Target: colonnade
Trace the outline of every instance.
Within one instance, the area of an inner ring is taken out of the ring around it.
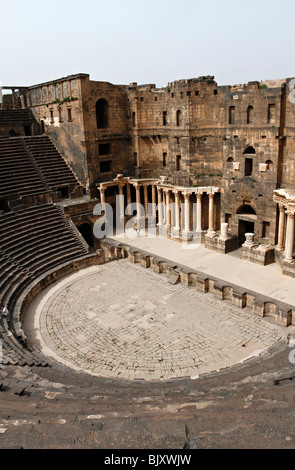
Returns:
[[[210,203],[206,205],[208,225],[206,229],[210,233],[214,233],[215,225],[215,195],[220,192],[220,188],[210,187],[197,187],[191,188],[174,186],[155,180],[134,180],[130,178],[117,177],[114,181],[101,183],[98,187],[100,194],[100,200],[102,204],[106,203],[105,190],[111,186],[118,186],[119,200],[118,202],[120,218],[133,215],[133,209],[131,203],[135,204],[137,214],[136,219],[141,221],[144,217],[150,219],[151,224],[155,224],[157,217],[159,230],[164,229],[185,235],[193,231],[200,232],[204,231],[202,212],[204,211],[202,198],[203,194],[207,194]],[[135,190],[135,201],[132,201],[132,185]],[[150,193],[152,201],[150,202],[149,197]],[[143,202],[142,199],[142,191],[143,193]]]

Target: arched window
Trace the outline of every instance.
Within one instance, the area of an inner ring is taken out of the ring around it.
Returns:
[[[246,155],[256,155],[256,151],[252,146],[248,146],[250,147],[247,147],[243,154]]]
[[[167,165],[167,154],[165,151],[163,154],[163,167],[166,167]]]
[[[225,161],[228,163],[230,163],[234,161],[232,157],[230,157]]]
[[[254,110],[253,106],[248,106],[247,111],[247,124],[249,124],[253,123],[253,118]]]
[[[271,170],[272,172],[273,168],[273,162],[271,160],[267,160],[266,162],[267,166],[267,170]]]
[[[181,111],[179,110],[177,110],[176,115],[176,125],[179,126],[180,126],[181,120]]]
[[[108,102],[104,99],[99,99],[96,104],[96,113],[97,127],[98,129],[107,128],[108,126]]]
[[[245,159],[245,176],[252,176],[253,168],[253,155],[256,155],[256,152],[254,148],[253,147],[249,147],[244,151]]]
[[[237,210],[237,214],[251,214],[256,215],[256,213],[254,209],[248,204],[244,204],[246,205],[240,206],[241,207]]]

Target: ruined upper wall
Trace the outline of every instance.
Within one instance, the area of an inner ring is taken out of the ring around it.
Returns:
[[[43,131],[49,135],[78,177],[80,181],[87,189],[89,185],[85,151],[85,138],[83,116],[82,82],[89,79],[89,75],[85,74],[77,74],[29,87],[27,95],[27,101],[36,119],[43,127]]]
[[[130,86],[128,90],[131,111],[136,113],[133,127],[142,129],[187,127],[191,130],[204,128],[226,128],[230,126],[271,127],[280,125],[280,117],[281,91],[285,81],[254,82],[242,85],[224,86],[218,86],[213,77],[209,76],[196,79],[180,80],[169,83],[167,87],[158,89],[153,86],[147,87]],[[181,118],[179,124],[177,120],[177,112]],[[162,112],[166,113],[164,122]]]

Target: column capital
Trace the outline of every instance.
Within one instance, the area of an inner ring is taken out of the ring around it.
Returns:
[[[291,219],[295,219],[295,211],[293,211],[287,210],[286,212],[287,216]]]
[[[208,194],[209,198],[210,199],[214,199],[215,193],[210,193]]]
[[[279,207],[279,211],[283,213],[285,212],[286,208],[283,204],[279,204],[278,207]]]

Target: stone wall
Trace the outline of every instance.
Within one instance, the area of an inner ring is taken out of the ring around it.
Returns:
[[[244,240],[244,233],[249,225],[259,243],[276,244],[277,212],[272,196],[274,189],[281,187],[293,187],[295,170],[294,149],[294,106],[288,98],[291,90],[290,79],[264,82],[251,82],[247,84],[230,86],[219,86],[212,76],[170,82],[166,88],[156,88],[155,84],[139,85],[132,83],[128,86],[88,80],[89,75],[80,74],[30,88],[32,109],[39,120],[45,120],[45,130],[53,139],[87,189],[89,195],[97,197],[96,184],[110,180],[120,173],[141,178],[166,176],[171,184],[187,186],[217,186],[222,188],[220,207],[220,222],[229,223],[231,235],[238,237],[240,246]],[[102,100],[106,106],[102,111],[103,122],[99,126],[97,105]],[[59,122],[59,113],[66,115],[71,107],[72,121]],[[67,94],[73,101],[64,101]]]
[[[85,132],[83,118],[82,83],[88,76],[84,74],[80,74],[63,78],[58,80],[37,85],[29,88],[28,96],[27,100],[30,104],[31,109],[38,122],[42,123],[45,132],[52,140],[62,155],[73,170],[82,184],[89,192],[89,174],[87,160],[85,137]]]

